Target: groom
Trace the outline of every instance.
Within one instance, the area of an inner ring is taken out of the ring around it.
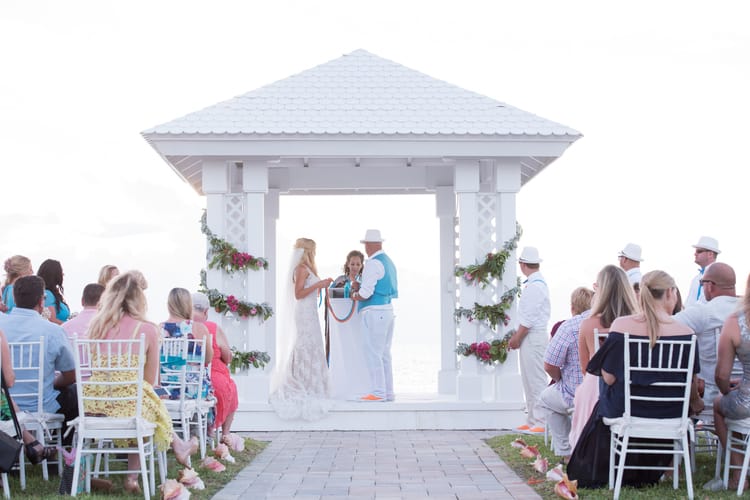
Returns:
[[[362,327],[365,343],[365,356],[370,376],[371,393],[361,397],[362,401],[394,401],[391,349],[394,326],[394,316],[391,300],[398,297],[396,268],[391,260],[382,250],[382,238],[379,230],[369,229],[361,242],[365,247],[368,258],[362,274],[362,283],[352,294],[352,299],[358,302],[358,307],[362,320]]]

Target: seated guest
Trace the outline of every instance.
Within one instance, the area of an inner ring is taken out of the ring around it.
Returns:
[[[713,401],[720,394],[715,379],[717,360],[717,349],[718,333],[729,316],[736,311],[739,300],[736,294],[736,276],[732,267],[722,262],[715,262],[707,266],[701,279],[701,284],[706,302],[699,302],[675,315],[675,319],[684,323],[696,332],[701,371],[698,376],[699,380],[699,388],[704,385],[703,396],[705,407],[704,412],[699,416],[704,423],[711,424],[713,420]]]
[[[238,396],[236,383],[232,380],[228,366],[231,362],[233,354],[225,334],[221,328],[214,322],[208,320],[209,301],[205,294],[198,293],[192,293],[193,309],[193,320],[206,326],[213,340],[213,358],[211,362],[211,383],[216,399],[215,417],[213,427],[208,431],[212,435],[215,429],[221,427],[222,435],[222,441],[232,449],[238,451],[244,442],[241,437],[231,433],[231,427],[235,413],[238,407]]]
[[[15,305],[13,295],[13,285],[18,278],[25,276],[32,275],[33,271],[30,258],[20,255],[16,255],[7,259],[4,264],[4,268],[6,273],[6,280],[2,290],[2,296],[3,312],[10,312]]]
[[[96,283],[92,283],[85,286],[83,292],[81,301],[83,310],[73,318],[65,322],[62,326],[71,341],[76,334],[79,338],[83,338],[87,337],[87,332],[90,321],[96,315],[100,298],[104,290],[103,286]]]
[[[42,312],[50,321],[56,324],[61,324],[69,318],[70,314],[69,308],[63,296],[64,291],[63,284],[64,273],[59,261],[51,259],[46,259],[38,268],[37,275],[44,280],[46,289],[45,294],[45,311]]]
[[[157,385],[159,366],[159,348],[160,336],[158,327],[145,318],[147,304],[144,289],[148,285],[140,272],[134,271],[125,273],[112,280],[101,297],[100,311],[91,321],[89,331],[89,339],[116,340],[130,340],[141,334],[145,336],[145,359],[140,362],[144,363],[142,414],[146,420],[156,425],[154,437],[155,446],[160,452],[171,447],[179,464],[190,467],[190,456],[197,451],[198,445],[196,440],[184,441],[177,436],[172,427],[172,421],[163,401],[156,394],[152,386]],[[127,415],[132,413],[133,400],[122,399],[118,401],[87,401],[86,412],[103,413],[112,417]],[[140,459],[137,454],[128,454],[128,474],[124,483],[124,490],[139,494],[141,490],[138,482]],[[121,386],[122,398],[133,397],[134,386],[130,384]],[[94,371],[92,379],[112,377],[112,374]],[[110,386],[90,386],[91,390],[111,391]]]
[[[563,322],[548,345],[544,358],[544,369],[556,384],[547,387],[540,395],[538,407],[542,415],[546,416],[546,421],[552,433],[555,454],[567,460],[571,452],[568,438],[570,430],[570,420],[568,412],[573,405],[574,394],[583,377],[580,368],[578,353],[578,339],[579,329],[582,321],[590,315],[588,309]],[[584,288],[578,288],[573,293],[571,299],[572,304],[576,303],[580,308],[581,297],[588,298],[589,304],[593,291]],[[575,313],[575,306],[571,304],[571,311]]]
[[[672,312],[678,299],[674,279],[663,271],[652,271],[643,275],[640,290],[640,313],[619,317],[612,322],[608,338],[588,364],[587,372],[600,375],[604,383],[600,392],[599,401],[583,431],[573,452],[567,471],[570,480],[577,479],[579,487],[600,487],[608,484],[609,466],[610,430],[601,420],[605,417],[614,418],[622,416],[625,408],[624,387],[624,332],[630,333],[632,337],[649,339],[652,346],[660,339],[691,340],[694,332],[686,325],[672,318]],[[673,459],[672,454],[628,454],[628,464],[651,466],[662,470],[626,470],[623,477],[623,485],[639,486],[656,484]],[[634,401],[631,411],[634,416],[646,416],[652,418],[673,418],[681,416],[682,402],[663,403],[660,407],[638,405]],[[641,394],[656,382],[664,381],[663,374],[653,375],[640,374],[637,384],[633,384]],[[694,383],[690,402],[692,411],[700,411],[703,406]],[[696,357],[694,372],[699,372],[699,363]]]
[[[625,273],[622,269],[612,265],[607,265],[598,273],[595,285],[595,293],[590,317],[582,322],[578,339],[578,344],[580,364],[579,368],[584,375],[583,381],[578,387],[575,394],[574,403],[575,410],[573,414],[569,439],[571,448],[575,448],[579,436],[599,398],[599,377],[585,371],[589,361],[597,349],[594,331],[598,330],[601,334],[608,332],[611,324],[617,317],[630,315],[638,311],[636,295]]]
[[[41,396],[45,413],[63,413],[66,422],[78,417],[77,400],[75,386],[75,366],[73,354],[65,332],[61,327],[46,320],[41,316],[45,301],[45,284],[43,279],[38,276],[31,275],[17,279],[13,289],[15,306],[9,314],[0,317],[0,328],[4,331],[9,342],[32,342],[44,337],[44,387]],[[15,402],[22,410],[37,412],[37,402],[23,398]],[[31,390],[29,383],[18,377],[15,384],[24,392]],[[69,433],[67,438],[63,440],[65,444],[71,444],[73,435]]]
[[[715,398],[713,407],[714,411],[714,426],[723,449],[726,449],[727,427],[725,419],[744,419],[750,417],[750,327],[747,322],[750,317],[750,275],[745,293],[741,301],[741,309],[728,317],[721,330],[715,376],[715,382],[721,394]],[[743,375],[741,380],[734,380],[730,379],[735,356],[738,357],[743,369]],[[736,489],[740,478],[740,469],[732,469],[732,476],[729,482],[729,489]],[[733,465],[741,466],[743,456],[733,452],[730,460]],[[708,483],[707,488],[716,490],[723,488],[723,484],[715,484],[712,489]],[[718,263],[713,263],[705,272],[707,272]],[[710,291],[704,286],[707,295]]]
[[[106,265],[101,268],[98,279],[98,284],[104,287],[115,277],[119,274],[119,270],[117,266],[111,265]]]
[[[24,445],[25,455],[30,462],[35,465],[40,463],[44,460],[52,460],[56,458],[58,454],[56,447],[46,447],[42,446],[32,433],[25,429],[21,425],[22,437]],[[9,388],[13,387],[15,383],[15,373],[12,365],[9,347],[6,339],[2,331],[0,331],[0,356],[2,368],[2,376],[5,383]],[[6,423],[1,428],[10,435],[14,434],[15,429],[13,429],[11,407],[5,395],[4,390],[0,394],[0,423]],[[18,406],[12,401],[15,412],[19,411]]]

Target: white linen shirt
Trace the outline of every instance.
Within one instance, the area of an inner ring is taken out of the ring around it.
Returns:
[[[631,269],[625,272],[631,285],[639,284],[642,278],[640,267],[631,268]]]
[[[707,303],[704,292],[703,287],[700,286],[700,281],[703,275],[703,270],[702,270],[692,279],[689,291],[687,297],[684,297],[683,302],[685,308],[688,308],[700,303],[703,304]]]
[[[698,303],[689,309],[685,309],[674,316],[675,319],[687,325],[695,331],[697,339],[698,351],[701,371],[698,376],[715,386],[715,372],[717,361],[717,335],[727,318],[736,311],[739,300],[737,297],[725,296],[718,296],[705,303]]]
[[[551,313],[551,309],[548,288],[541,273],[537,271],[529,276],[519,302],[519,323],[523,326],[527,327],[531,332],[542,332],[547,333],[547,327]]]

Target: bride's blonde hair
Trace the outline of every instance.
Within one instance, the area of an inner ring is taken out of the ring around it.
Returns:
[[[314,240],[307,238],[298,238],[295,243],[294,248],[297,249],[302,249],[303,251],[299,264],[307,266],[317,277],[318,272],[315,262],[316,244]]]

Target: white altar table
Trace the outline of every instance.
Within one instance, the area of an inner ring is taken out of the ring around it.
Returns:
[[[355,400],[370,392],[369,376],[364,354],[364,344],[360,326],[360,317],[355,308],[349,319],[343,322],[337,321],[328,310],[328,316],[330,339],[330,351],[329,364],[331,387],[331,398],[337,400]],[[352,306],[352,301],[347,298],[331,298],[330,303],[335,315],[340,319],[346,318]]]

